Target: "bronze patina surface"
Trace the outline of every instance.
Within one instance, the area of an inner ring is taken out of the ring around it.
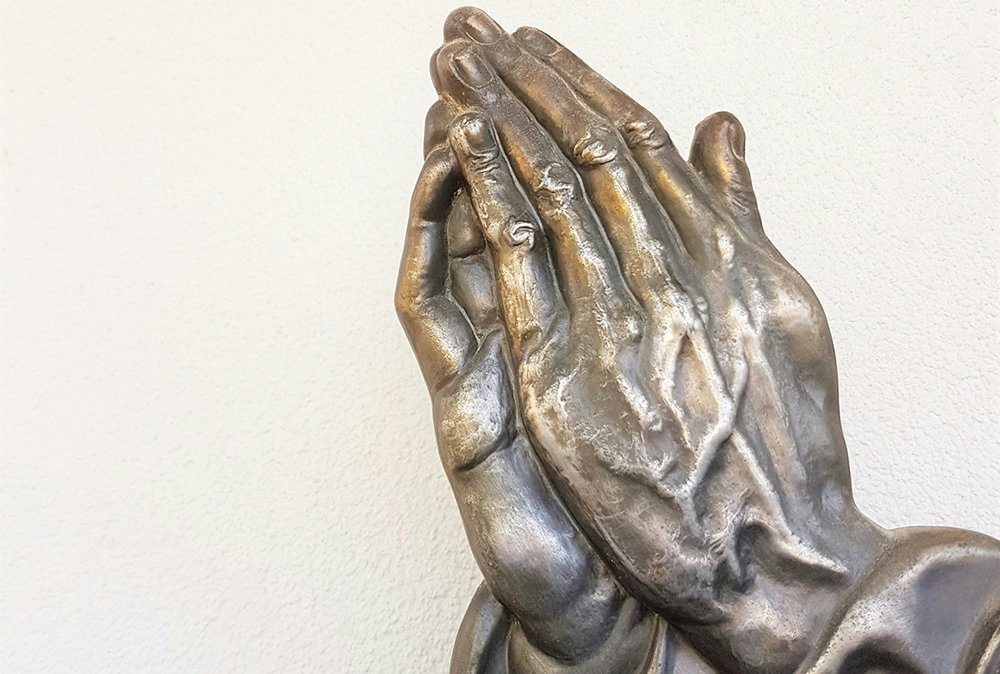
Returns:
[[[699,123],[686,161],[656,118],[545,33],[528,27],[509,34],[478,9],[462,8],[445,21],[445,43],[432,57],[432,76],[440,98],[428,114],[424,164],[414,194],[397,291],[396,306],[430,388],[440,453],[485,581],[470,608],[456,644],[452,674],[500,673],[1000,674],[1000,542],[974,532],[939,528],[883,530],[861,513],[853,501],[847,451],[840,425],[835,352],[823,309],[809,286],[772,245],[763,230],[746,160],[744,129],[730,113],[715,113]]]

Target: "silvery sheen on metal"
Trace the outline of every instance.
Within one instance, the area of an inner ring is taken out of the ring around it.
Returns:
[[[975,532],[942,528],[881,529],[856,508],[840,420],[834,347],[823,309],[807,282],[783,259],[764,233],[745,157],[745,130],[729,113],[715,113],[699,123],[686,161],[656,118],[545,33],[528,27],[509,35],[482,11],[463,7],[447,17],[444,42],[430,65],[439,98],[427,116],[424,165],[414,192],[395,302],[430,391],[440,454],[485,582],[472,600],[454,649],[451,674],[1000,674],[1000,542]]]

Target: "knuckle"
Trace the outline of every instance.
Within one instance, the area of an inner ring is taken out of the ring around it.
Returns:
[[[601,165],[612,161],[620,155],[623,149],[621,140],[616,131],[608,126],[600,123],[592,125],[583,136],[575,144],[572,151],[572,157],[576,164],[582,167],[592,167]]]
[[[397,318],[404,326],[408,326],[412,322],[411,315],[411,309],[409,304],[403,296],[397,293],[394,299],[394,307]]]
[[[525,213],[519,216],[508,218],[503,225],[498,233],[503,244],[510,249],[521,249],[528,251],[534,249],[542,234],[540,224],[529,214]]]
[[[409,273],[404,269],[399,278],[393,297],[395,310],[398,317],[405,323],[413,316],[418,300],[418,294]]]
[[[420,303],[411,293],[397,293],[395,300],[395,309],[397,317],[402,325],[409,331],[419,322],[421,314]]]
[[[398,317],[402,318],[407,315],[410,309],[410,305],[408,293],[403,284],[401,282],[397,287],[394,296],[394,308]]]
[[[539,209],[542,214],[551,216],[569,209],[571,205],[582,197],[583,191],[578,177],[573,169],[566,162],[553,162],[534,172],[530,182]]]
[[[637,149],[654,150],[668,145],[672,142],[669,135],[660,122],[649,113],[643,112],[623,125],[623,132],[626,144],[631,149]]]
[[[466,161],[469,170],[480,177],[498,180],[504,173],[505,168],[501,159],[499,148],[492,148],[468,153]]]
[[[394,300],[395,311],[402,325],[409,330],[423,322],[428,312],[428,300],[417,287],[403,283],[397,291]]]
[[[398,281],[394,297],[394,307],[398,318],[407,330],[414,328],[427,321],[431,315],[435,313],[436,308],[441,299],[440,295],[430,294],[421,279],[421,274],[407,269]]]

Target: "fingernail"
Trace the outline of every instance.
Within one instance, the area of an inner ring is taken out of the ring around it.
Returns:
[[[472,152],[481,152],[491,150],[496,148],[496,140],[491,130],[489,123],[485,118],[478,114],[468,114],[460,120],[459,128],[464,141]]]
[[[466,85],[473,88],[481,88],[492,81],[492,73],[487,65],[477,54],[470,50],[466,50],[452,57],[453,70],[458,78]]]
[[[500,26],[487,15],[483,12],[477,11],[469,14],[464,21],[464,32],[472,39],[481,44],[487,45],[495,42],[503,36],[504,32]]]
[[[545,33],[533,27],[527,27],[517,30],[516,35],[531,52],[542,57],[547,57],[551,56],[557,52],[560,45]]]
[[[726,125],[730,147],[734,155],[738,158],[743,159],[745,152],[745,138],[738,128],[735,124],[730,123]]]

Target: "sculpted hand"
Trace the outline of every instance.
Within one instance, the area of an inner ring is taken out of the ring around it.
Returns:
[[[922,530],[882,531],[860,513],[853,502],[847,456],[839,420],[835,355],[827,321],[813,292],[764,235],[744,155],[745,134],[733,115],[717,112],[699,125],[686,162],[655,118],[551,38],[530,27],[509,35],[479,9],[454,11],[445,26],[446,43],[431,60],[435,86],[454,115],[449,138],[489,250],[499,316],[509,348],[514,381],[493,389],[516,391],[524,426],[523,447],[533,446],[546,476],[574,521],[628,593],[672,622],[718,671],[772,674],[888,671],[905,672],[951,671],[932,664],[980,657],[1000,615],[1000,591],[985,591],[1000,572],[1000,545],[975,533]],[[913,617],[946,614],[966,622],[955,637]],[[927,589],[945,586],[924,581],[944,574],[961,580],[943,595]],[[872,602],[886,608],[884,628],[863,618]],[[977,599],[959,605],[941,598],[967,594]],[[924,649],[932,659],[912,659],[913,648]]]
[[[559,495],[631,594],[684,627],[693,641],[725,641],[733,657],[719,665],[742,664],[744,648],[764,653],[760,671],[783,671],[811,648],[837,598],[868,563],[885,536],[854,509],[838,415],[835,360],[827,322],[813,293],[764,236],[743,154],[743,130],[730,114],[715,114],[698,127],[689,163],[681,158],[656,119],[548,37],[530,28],[509,36],[479,10],[455,11],[445,26],[447,42],[431,65],[440,94],[463,116],[453,126],[451,140],[492,253],[499,308],[510,344],[527,429]],[[803,613],[793,626],[781,620],[783,610]],[[804,590],[799,580],[805,575],[822,588]],[[826,527],[831,520],[844,520],[850,526]]]
[[[564,145],[596,142],[629,158],[664,211],[668,239],[680,238],[682,253],[666,262],[697,306],[714,353],[738,408],[734,426],[756,456],[795,533],[830,554],[843,543],[817,524],[832,513],[865,524],[853,508],[848,457],[840,422],[836,362],[831,334],[823,309],[811,288],[770,242],[763,230],[745,154],[745,133],[737,118],[726,112],[710,115],[696,129],[688,162],[684,161],[657,119],[564,47],[538,29],[522,28],[513,36],[480,47],[506,83]],[[468,21],[476,22],[486,16],[471,9],[454,13],[445,31],[454,36],[469,36]],[[548,66],[564,83],[528,74],[535,66],[526,52]],[[563,116],[578,111],[574,98],[593,112],[583,128]],[[580,172],[586,182],[589,168]],[[595,190],[596,200],[605,194]]]
[[[516,618],[511,635],[505,633],[506,620],[490,597],[480,592],[470,621],[491,624],[467,625],[466,642],[486,636],[496,642],[486,645],[459,642],[455,667],[464,674],[490,664],[461,660],[488,657],[509,648],[510,672],[556,673],[562,671],[629,674],[671,655],[662,622],[626,595],[553,493],[517,417],[517,411],[493,301],[493,278],[483,240],[466,194],[459,189],[461,176],[445,137],[450,112],[439,103],[428,114],[427,157],[414,193],[396,295],[397,310],[417,356],[432,397],[440,455],[460,508],[470,544],[491,593]]]

